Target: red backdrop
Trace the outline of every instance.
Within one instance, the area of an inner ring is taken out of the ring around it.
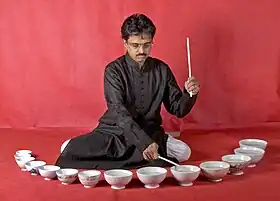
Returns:
[[[120,55],[124,52],[120,35],[120,26],[124,19],[129,15],[135,12],[142,12],[150,16],[156,25],[158,31],[156,35],[154,48],[152,54],[166,61],[171,67],[181,86],[188,76],[185,46],[185,37],[190,35],[191,41],[193,75],[201,82],[201,93],[193,111],[184,120],[179,120],[170,116],[163,111],[164,126],[169,129],[180,128],[202,128],[239,127],[280,122],[280,103],[279,99],[280,91],[280,53],[279,44],[280,27],[279,0],[270,1],[262,0],[258,1],[240,0],[233,1],[221,0],[160,0],[151,0],[147,1],[137,0],[47,0],[0,0],[0,127],[94,127],[98,119],[105,109],[105,104],[103,96],[103,71],[106,64]]]

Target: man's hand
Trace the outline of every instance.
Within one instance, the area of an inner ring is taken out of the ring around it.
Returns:
[[[192,92],[192,95],[196,95],[199,91],[200,87],[199,88],[199,84],[195,77],[190,77],[185,83],[185,88],[188,92],[188,93]]]
[[[159,146],[155,143],[150,144],[144,151],[143,154],[144,159],[147,160],[153,160],[157,159],[158,155],[158,148]]]

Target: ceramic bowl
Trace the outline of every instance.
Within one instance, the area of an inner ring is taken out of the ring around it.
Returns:
[[[178,166],[174,166],[170,168],[172,174],[174,178],[178,181],[181,186],[191,186],[193,185],[193,181],[195,181],[198,177],[200,173],[201,169],[199,167],[191,165],[182,165]]]
[[[15,152],[15,156],[31,156],[32,152],[31,150],[18,150]]]
[[[157,188],[159,187],[161,182],[165,179],[167,172],[168,171],[164,168],[160,167],[142,167],[144,168],[139,168],[136,172],[139,179],[144,185],[145,188]]]
[[[243,169],[247,167],[249,164],[251,160],[251,157],[249,156],[238,154],[233,154],[229,155],[225,155],[222,157],[222,161],[227,162],[230,166],[230,170],[229,168],[230,174],[237,175],[242,175],[244,174]]]
[[[38,168],[38,169],[41,176],[44,177],[45,180],[50,180],[55,179],[57,175],[56,174],[56,170],[57,172],[60,168],[60,167],[53,165],[45,165]]]
[[[38,175],[39,173],[39,172],[38,168],[47,164],[46,163],[45,161],[38,161],[32,160],[34,161],[30,161],[25,164],[25,166],[27,170],[28,171],[32,174],[30,175]]]
[[[67,185],[71,184],[77,179],[78,175],[78,171],[77,169],[67,168],[62,168],[64,169],[57,170],[56,173],[57,177],[61,182],[63,185]]]
[[[239,143],[240,147],[244,147],[247,146],[259,148],[265,150],[267,146],[268,142],[267,144],[267,141],[259,139],[242,139],[244,140],[240,140]]]
[[[17,164],[22,171],[27,171],[27,170],[25,166],[26,163],[32,161],[36,160],[35,159],[34,157],[28,156],[16,156],[15,154],[15,160]]]
[[[223,177],[226,176],[229,171],[230,166],[228,163],[221,161],[205,161],[207,162],[202,162],[200,165],[201,171],[203,175],[211,181],[214,182],[218,182],[222,181]]]
[[[110,184],[112,189],[116,189],[116,190],[120,189],[124,189],[128,183],[132,180],[133,173],[132,172],[128,170],[117,169],[113,169],[104,172],[104,177],[107,182],[108,183]]]
[[[98,182],[99,182],[101,174],[101,172],[96,170],[87,170],[85,171],[79,172],[78,175],[79,180],[84,187],[86,188],[90,188],[95,187]]]
[[[246,155],[251,157],[251,160],[249,165],[247,166],[250,167],[255,167],[257,163],[259,163],[263,157],[265,152],[264,150],[259,148],[253,147],[243,146],[245,147],[241,147],[234,149],[234,153],[237,154]]]

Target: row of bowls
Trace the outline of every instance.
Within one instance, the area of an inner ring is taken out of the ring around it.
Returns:
[[[243,169],[247,167],[254,167],[262,158],[265,152],[267,142],[263,140],[253,139],[246,139],[239,142],[240,147],[235,149],[233,154],[223,156],[221,161],[210,161],[202,162],[199,166],[187,165],[174,166],[170,168],[170,170],[174,178],[178,181],[181,186],[191,186],[198,177],[201,174],[211,181],[216,182],[221,181],[223,177],[229,173],[236,175],[243,175]],[[81,183],[87,188],[94,187],[99,181],[101,177],[101,172],[97,170],[87,170],[79,172],[77,169],[69,168],[65,168],[61,169],[60,167],[52,165],[46,165],[46,162],[42,161],[36,161],[30,150],[18,150],[15,155],[16,162],[23,171],[28,171],[33,175],[41,175],[46,180],[51,180],[57,177],[61,182],[61,183],[66,185],[74,182],[78,178]],[[167,174],[167,169],[160,167],[145,167],[137,170],[136,173],[139,180],[143,183],[146,188],[157,188],[159,185],[165,178]],[[132,171],[120,169],[112,169],[104,172],[104,179],[110,184],[112,189],[123,189],[132,179],[133,175]]]

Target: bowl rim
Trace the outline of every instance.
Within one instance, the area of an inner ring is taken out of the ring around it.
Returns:
[[[100,176],[101,175],[101,171],[97,170],[84,170],[78,173],[79,178],[80,177],[93,177]],[[85,175],[86,172],[93,172],[97,174],[91,175]]]
[[[203,161],[205,162],[201,162],[199,166],[200,168],[206,170],[204,169],[211,170],[215,170],[220,169],[218,170],[226,169],[230,168],[230,165],[227,163],[223,161]],[[209,164],[212,163],[216,163],[225,165],[225,167],[221,167],[213,168],[204,167],[205,164]]]
[[[221,157],[222,161],[227,162],[228,162],[230,161],[225,158],[228,157],[243,157],[247,158],[247,160],[243,159],[239,159],[239,160],[243,161],[239,163],[245,163],[251,161],[252,159],[250,156],[242,154],[228,154],[226,155],[225,155]]]
[[[39,170],[48,171],[52,172],[55,171],[59,170],[61,168],[59,166],[47,164],[39,167],[38,168]],[[56,168],[51,170],[47,169],[43,169],[46,167],[51,167]]]
[[[120,178],[129,177],[133,175],[133,172],[129,170],[123,169],[110,169],[112,170],[108,170],[104,172],[104,176],[109,177]],[[111,171],[123,172],[127,174],[128,175],[111,175],[107,173],[111,172],[113,172]]]
[[[79,170],[78,172],[78,169],[72,168],[60,168],[60,169],[56,171],[57,176],[58,175],[61,175],[70,176],[78,174]],[[69,174],[64,174],[66,173],[62,171],[66,171],[64,170],[68,171],[67,170],[73,171],[73,173]]]
[[[32,156],[28,156],[24,157],[20,156],[15,156],[15,160],[18,161],[24,161],[28,159],[30,159],[35,160],[36,158]]]
[[[253,142],[260,143],[264,143],[262,144],[266,145],[269,143],[267,141],[263,139],[251,138],[247,138],[239,140],[239,143],[243,145],[246,145],[241,143],[243,143],[251,141]]]
[[[244,150],[244,151],[248,150],[253,151],[257,151],[257,153],[252,153],[255,155],[263,155],[265,152],[266,151],[260,148],[249,146],[245,146],[243,147],[239,147],[234,149],[234,153],[239,153],[244,155],[244,152],[238,152],[238,150]]]
[[[25,149],[20,149],[15,152],[16,155],[20,153],[21,152],[26,152],[26,154],[31,154],[33,152],[31,150]]]
[[[186,167],[195,168],[195,170],[193,171],[180,171],[176,170],[176,167],[178,166],[173,166],[169,168],[171,169],[169,170],[182,173],[196,173],[202,170],[201,169],[199,166],[193,165],[181,165],[178,167],[183,166],[181,167]]]
[[[30,161],[24,164],[27,166],[34,167],[38,167],[46,165],[46,162],[45,161],[37,160],[39,161],[33,160],[31,161]],[[39,165],[34,165],[36,166],[32,165],[34,163],[42,163]]]
[[[138,175],[145,176],[156,176],[160,175],[165,174],[167,173],[167,169],[163,168],[164,167],[149,166],[147,167],[143,167],[136,170],[136,172]],[[158,169],[162,172],[158,172],[157,174],[151,174],[153,175],[149,174],[149,175],[141,173],[142,170],[143,172],[143,169],[149,169],[147,168]]]

